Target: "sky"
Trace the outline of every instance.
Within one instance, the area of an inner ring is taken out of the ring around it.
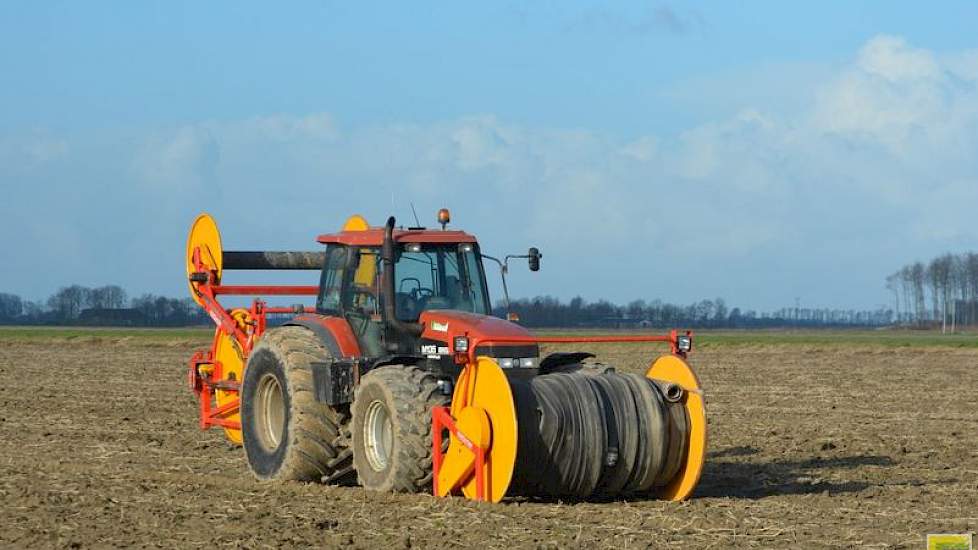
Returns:
[[[412,202],[422,222],[434,227],[437,208],[451,208],[454,227],[476,233],[486,254],[502,255],[537,246],[544,255],[539,273],[515,266],[509,279],[512,295],[682,303],[718,297],[745,309],[771,310],[786,306],[873,309],[890,303],[884,277],[907,263],[944,253],[978,250],[978,57],[978,3],[972,2],[642,2],[390,2],[3,2],[0,7],[0,228],[5,266],[0,272],[0,290],[40,300],[65,284],[121,284],[133,295],[146,292],[184,295],[183,259],[187,228],[199,212],[215,215],[227,249],[315,249],[315,235],[336,230],[354,212],[380,226],[389,214],[413,226]],[[227,274],[227,283],[288,281],[277,274]],[[489,264],[491,288],[498,299],[497,276]]]

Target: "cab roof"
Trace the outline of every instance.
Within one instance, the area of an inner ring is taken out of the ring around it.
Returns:
[[[476,237],[463,231],[422,229],[394,229],[393,238],[395,242],[406,243],[477,243]],[[384,228],[376,227],[371,227],[365,230],[349,231],[318,235],[317,242],[324,244],[340,244],[352,246],[374,246],[379,247],[383,244],[384,236]]]

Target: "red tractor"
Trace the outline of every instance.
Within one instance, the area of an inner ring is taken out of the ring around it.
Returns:
[[[358,483],[371,490],[413,492],[432,490],[439,495],[461,493],[473,499],[500,501],[507,493],[582,498],[598,495],[645,493],[676,500],[688,497],[700,477],[706,445],[704,401],[699,383],[684,359],[691,346],[691,334],[539,338],[515,322],[493,316],[482,259],[498,262],[504,278],[511,258],[527,258],[531,270],[538,271],[541,256],[537,250],[501,261],[483,254],[474,235],[447,229],[448,210],[438,212],[442,229],[397,228],[393,217],[382,227],[370,227],[360,215],[351,217],[340,232],[317,237],[326,250],[315,252],[224,252],[215,222],[205,214],[195,220],[187,243],[187,273],[191,294],[217,324],[212,348],[195,354],[190,362],[189,381],[199,400],[201,428],[220,426],[232,442],[243,444],[250,469],[260,479]],[[541,342],[666,342],[672,352],[655,360],[644,376],[583,363],[590,353],[553,353],[541,358]],[[231,286],[222,284],[224,270],[308,270],[321,272],[317,286]],[[257,297],[249,307],[227,308],[218,302],[221,295],[315,296],[315,305],[272,307]],[[283,324],[269,329],[270,315],[287,318]]]

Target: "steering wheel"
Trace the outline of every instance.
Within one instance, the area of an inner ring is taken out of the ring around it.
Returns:
[[[436,295],[433,290],[428,288],[420,287],[411,291],[412,298],[417,301]]]
[[[409,282],[413,282],[416,284],[416,288],[411,291],[413,293],[418,289],[422,289],[422,284],[419,278],[411,277],[407,277],[400,280],[398,287],[398,292],[402,292],[404,287],[405,283]]]

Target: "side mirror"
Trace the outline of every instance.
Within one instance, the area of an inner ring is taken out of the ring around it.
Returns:
[[[528,253],[528,262],[530,271],[534,272],[539,271],[540,267],[540,260],[542,257],[542,255],[536,247],[530,247]]]

